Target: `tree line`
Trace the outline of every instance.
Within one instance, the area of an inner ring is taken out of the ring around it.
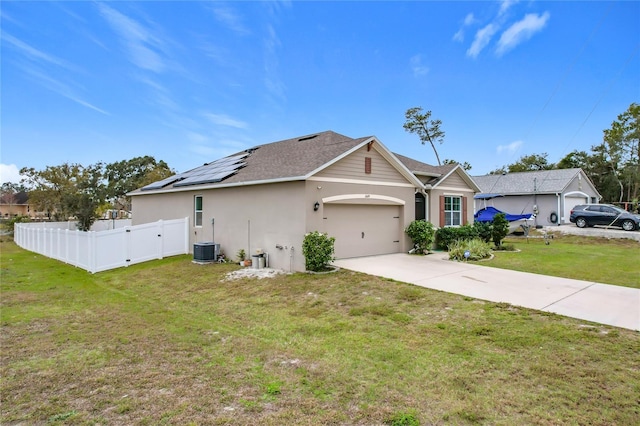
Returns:
[[[19,171],[23,178],[19,184],[9,183],[2,184],[2,193],[10,195],[22,191],[29,192],[29,204],[33,210],[46,213],[48,218],[55,220],[66,220],[73,216],[77,221],[77,228],[86,232],[103,212],[109,209],[131,211],[131,200],[126,194],[143,186],[175,174],[164,161],[158,161],[149,155],[107,164],[101,163],[85,166],[69,162],[58,166],[48,166],[42,170],[25,167]]]
[[[525,155],[512,164],[506,165],[490,172],[490,174],[498,174],[544,170],[574,168],[582,168],[602,196],[602,202],[629,202],[637,206],[640,200],[640,104],[632,103],[629,108],[613,121],[610,128],[603,130],[603,137],[600,143],[592,146],[590,151],[574,150],[561,159],[558,163],[549,162],[547,153]],[[434,142],[443,143],[444,132],[441,128],[441,121],[431,119],[431,111],[423,112],[421,107],[407,109],[405,115],[406,121],[404,125],[405,130],[418,135],[422,144],[429,143],[434,151],[439,165],[441,164]],[[466,162],[461,165],[468,171],[471,167]],[[456,162],[452,160],[445,160],[445,164]]]

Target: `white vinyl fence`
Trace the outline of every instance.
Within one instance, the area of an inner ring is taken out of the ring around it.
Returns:
[[[15,223],[14,240],[20,247],[67,263],[94,273],[155,259],[162,259],[163,257],[189,253],[189,223],[188,218],[156,222],[102,231],[85,232],[63,228],[53,228],[50,223]]]
[[[130,219],[122,219],[112,220],[102,219],[93,223],[90,229],[92,231],[102,231],[123,228],[127,226],[131,226],[132,220]],[[29,226],[36,228],[49,228],[60,229],[77,230],[77,221],[71,221],[57,222],[52,221],[34,222],[29,222]]]

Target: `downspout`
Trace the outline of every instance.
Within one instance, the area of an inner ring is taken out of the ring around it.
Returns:
[[[425,220],[428,222],[430,222],[430,218],[429,211],[430,213],[429,202],[429,193],[424,189],[421,190],[425,198]]]

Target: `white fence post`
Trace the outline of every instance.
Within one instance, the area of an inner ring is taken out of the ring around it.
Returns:
[[[188,254],[189,252],[189,217],[185,217],[184,220],[184,237],[185,235],[184,244],[184,254]]]
[[[124,238],[125,248],[124,252],[125,258],[125,266],[129,266],[131,262],[132,244],[132,234],[131,227],[127,226],[123,229],[125,230]]]
[[[157,223],[157,233],[158,237],[156,241],[157,253],[158,259],[162,259],[164,255],[164,243],[163,245],[164,237],[164,221],[160,219]]]
[[[89,257],[88,261],[89,265],[89,270],[91,273],[95,273],[97,269],[97,255],[95,247],[96,247],[96,232],[90,230],[89,235],[90,239],[89,240],[89,247],[94,249],[89,249]]]

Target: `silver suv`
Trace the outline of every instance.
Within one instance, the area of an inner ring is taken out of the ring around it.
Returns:
[[[577,205],[570,211],[570,222],[575,223],[577,227],[582,228],[598,225],[605,226],[613,226],[620,227],[627,231],[632,231],[640,228],[640,215],[633,214],[616,206],[607,204],[591,204],[587,205]]]

